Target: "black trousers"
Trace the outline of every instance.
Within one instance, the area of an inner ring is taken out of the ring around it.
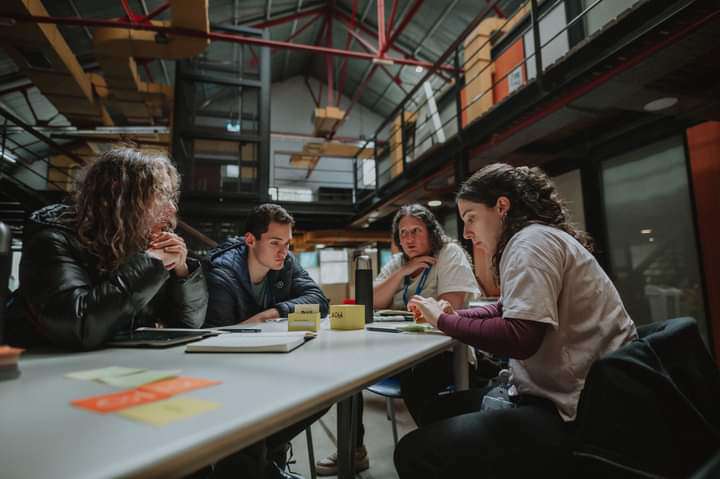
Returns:
[[[571,472],[573,424],[564,422],[551,401],[526,395],[517,399],[518,408],[478,412],[485,390],[474,389],[440,397],[425,409],[420,419],[424,426],[406,435],[399,443],[395,451],[394,461],[400,478],[437,478],[462,477],[495,478],[547,477],[559,478],[566,477]]]
[[[219,461],[212,467],[212,471],[209,475],[209,479],[235,479],[239,478],[248,479],[272,477],[271,473],[274,461],[282,468],[285,464],[290,441],[326,413],[328,408],[282,430]]]

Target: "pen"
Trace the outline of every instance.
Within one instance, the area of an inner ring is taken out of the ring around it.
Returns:
[[[403,332],[397,329],[389,328],[375,327],[369,326],[365,328],[369,331],[384,332],[396,333],[400,333]]]
[[[262,330],[258,328],[217,328],[220,330],[225,332],[234,333],[258,333],[262,332]]]

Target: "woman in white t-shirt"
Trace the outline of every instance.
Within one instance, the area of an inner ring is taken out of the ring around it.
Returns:
[[[403,438],[396,449],[395,462],[401,478],[452,477],[466,470],[478,477],[524,477],[544,475],[562,476],[570,462],[571,441],[578,400],[588,371],[594,360],[617,349],[638,336],[613,284],[592,255],[590,237],[569,223],[568,212],[550,179],[540,169],[493,163],[479,170],[462,186],[457,198],[459,212],[465,224],[463,236],[488,252],[500,284],[501,298],[496,305],[457,311],[445,302],[415,296],[410,302],[429,321],[450,336],[496,355],[510,358],[510,400],[501,404],[507,408],[480,411],[486,390],[465,391],[439,399],[422,411],[422,427]]]
[[[414,296],[419,295],[444,301],[455,308],[465,307],[471,296],[479,292],[468,254],[446,235],[442,227],[429,209],[419,204],[409,204],[401,207],[393,219],[393,241],[402,249],[382,269],[374,284],[374,309],[407,309],[407,303]],[[420,409],[430,397],[446,389],[452,382],[452,363],[451,352],[423,362],[400,376],[405,403],[412,414]],[[354,453],[355,471],[359,472],[370,467],[364,440],[364,427],[362,421],[362,401],[358,401],[360,405],[356,442],[358,446]],[[319,461],[316,468],[318,475],[337,475],[337,454],[332,455]]]

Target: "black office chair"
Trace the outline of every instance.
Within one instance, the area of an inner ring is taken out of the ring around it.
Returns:
[[[639,328],[639,339],[596,361],[590,369],[580,400],[576,422],[578,443],[574,453],[577,477],[592,478],[688,477],[700,468],[720,447],[720,373],[700,337],[696,322],[691,318],[679,318]]]

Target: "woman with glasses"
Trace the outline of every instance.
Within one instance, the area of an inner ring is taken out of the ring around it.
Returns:
[[[465,306],[472,295],[480,292],[467,253],[447,236],[442,227],[430,210],[420,204],[409,204],[400,208],[393,220],[393,240],[401,249],[382,269],[374,284],[374,308],[407,310],[408,302],[416,295],[445,301],[459,309]],[[409,410],[414,417],[426,402],[452,384],[452,354],[447,352],[421,364],[401,375],[403,397]],[[362,423],[362,401],[359,401],[360,409],[358,424],[357,448],[354,452],[355,472],[365,470],[370,466],[364,442],[364,427]],[[318,475],[337,475],[337,455],[333,454],[317,463]]]

